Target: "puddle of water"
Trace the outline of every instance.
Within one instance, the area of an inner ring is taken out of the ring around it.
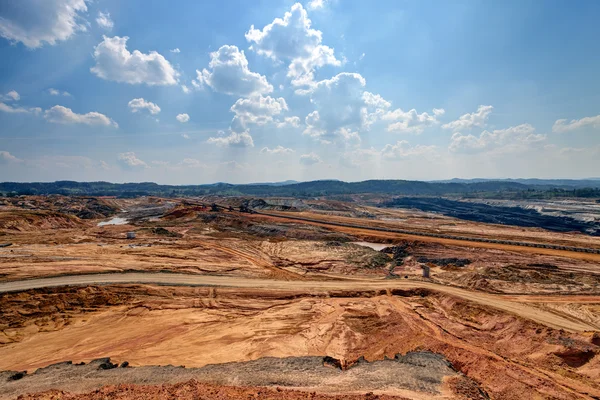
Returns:
[[[351,243],[362,246],[371,248],[374,250],[379,251],[385,248],[390,246],[389,244],[385,244],[368,242],[351,242]]]
[[[128,221],[126,218],[116,217],[108,221],[103,221],[98,223],[97,226],[116,225],[123,225],[128,223]]]

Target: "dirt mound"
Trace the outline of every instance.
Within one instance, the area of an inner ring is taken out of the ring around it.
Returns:
[[[0,229],[4,230],[24,232],[42,229],[56,229],[73,228],[85,226],[84,222],[75,216],[53,211],[35,211],[13,210],[11,211],[0,211]]]

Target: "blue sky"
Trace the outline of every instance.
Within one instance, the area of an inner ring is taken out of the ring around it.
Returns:
[[[535,177],[583,178],[600,175],[600,53],[598,49],[600,3],[596,1],[504,1],[488,2],[313,0],[297,3],[290,1],[210,1],[23,0],[0,4],[0,181],[103,180],[118,182],[145,181],[179,184],[327,179],[415,179]]]

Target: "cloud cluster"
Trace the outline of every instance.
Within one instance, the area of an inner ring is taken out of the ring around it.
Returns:
[[[155,115],[160,113],[161,109],[159,106],[142,98],[136,98],[129,101],[128,106],[132,113],[135,113],[141,110],[146,109],[150,114]]]
[[[97,112],[89,112],[85,114],[77,114],[70,109],[60,105],[56,105],[45,111],[44,118],[50,122],[64,124],[83,124],[92,126],[94,125],[101,126],[105,126],[117,128],[118,124],[114,121],[105,115]]]
[[[334,49],[322,44],[322,32],[311,28],[311,22],[306,11],[300,3],[295,3],[290,11],[285,13],[283,19],[277,18],[261,30],[256,29],[253,24],[245,35],[246,39],[252,44],[251,48],[260,54],[277,61],[285,61],[289,62],[287,75],[292,79],[292,84],[297,86],[304,85],[311,85],[314,79],[314,70],[326,65],[341,66],[341,61],[334,56]],[[323,3],[318,1],[314,3],[315,7]]]
[[[264,94],[269,93],[273,91],[273,86],[267,81],[266,77],[255,72],[250,71],[246,57],[243,51],[241,51],[235,46],[225,45],[210,54],[211,60],[209,63],[208,68],[201,71],[197,70],[197,79],[191,82],[196,88],[200,88],[205,85],[217,92],[245,97],[253,95]]]
[[[97,64],[89,70],[102,79],[118,82],[132,84],[146,84],[150,86],[159,85],[174,85],[178,83],[178,78],[179,74],[164,56],[154,51],[145,54],[137,50],[130,52],[127,48],[128,37],[121,37],[117,36],[110,38],[103,35],[103,41],[95,46],[93,56]]]
[[[254,147],[253,137],[246,131],[238,133],[232,131],[229,135],[225,136],[224,134],[216,137],[210,137],[206,142],[222,147]]]
[[[364,91],[367,82],[360,74],[343,72],[330,79],[326,79],[318,82],[304,92],[310,96],[310,100],[316,109],[308,114],[305,119],[306,128],[303,133],[324,142],[339,141],[357,141],[359,132],[367,129],[384,114],[386,109],[390,107],[390,103],[379,95]]]
[[[471,129],[474,127],[485,127],[488,119],[494,107],[490,105],[480,105],[476,112],[464,114],[459,119],[443,125],[442,126],[443,129],[450,129],[456,131]]]
[[[399,108],[398,109],[385,113],[382,117],[383,120],[397,121],[390,124],[387,129],[389,132],[410,133],[421,134],[425,128],[440,124],[439,123],[438,117],[444,114],[444,109],[433,109],[433,114],[431,115],[426,112],[419,114],[414,108],[406,112]]]
[[[555,122],[551,130],[556,133],[563,133],[579,129],[590,126],[596,128],[600,127],[600,115],[596,115],[598,116],[587,117],[577,120],[573,120],[569,121],[566,119],[560,119]]]
[[[456,153],[477,153],[489,151],[521,151],[537,143],[542,142],[546,139],[546,135],[542,134],[536,134],[533,126],[529,124],[522,124],[511,128],[489,131],[483,131],[478,137],[470,134],[466,135],[457,132],[452,135],[451,142],[449,148],[450,151]]]
[[[86,22],[81,15],[87,11],[86,0],[20,0],[16,1],[6,1],[2,2],[0,22],[0,36],[14,42],[20,42],[29,48],[39,48],[45,43],[52,45],[70,38],[78,31],[86,31]]]

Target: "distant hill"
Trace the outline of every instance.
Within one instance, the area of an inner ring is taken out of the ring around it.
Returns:
[[[528,179],[524,178],[509,179],[511,178],[503,179],[486,179],[482,178],[466,179],[455,178],[448,180],[430,181],[433,183],[470,183],[493,182],[511,182],[520,183],[526,185],[530,185],[565,188],[569,187],[576,188],[600,188],[600,178],[576,179],[544,179],[532,178]]]
[[[69,181],[21,183],[17,182],[0,182],[0,193],[12,195],[16,194],[47,195],[51,194],[95,196],[106,195],[124,197],[133,197],[151,195],[168,197],[183,196],[213,195],[280,196],[307,197],[358,194],[366,193],[396,195],[424,195],[435,196],[448,195],[483,196],[492,197],[500,194],[513,193],[516,198],[539,198],[541,191],[548,191],[548,196],[600,197],[600,189],[581,189],[558,181],[554,184],[527,184],[509,180],[494,181],[444,182],[431,182],[396,180],[371,180],[359,182],[346,182],[334,180],[321,180],[317,181],[293,183],[251,184],[238,185],[225,183],[218,183],[206,185],[160,185],[152,182],[126,183],[120,184],[105,182],[81,182]]]

